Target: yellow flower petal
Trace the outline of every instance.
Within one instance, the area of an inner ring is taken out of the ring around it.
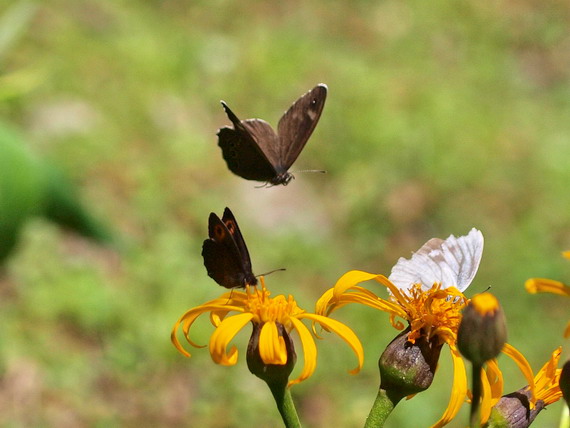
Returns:
[[[487,421],[491,413],[492,404],[491,403],[491,387],[489,379],[486,374],[485,370],[481,370],[481,380],[482,392],[480,410],[480,414],[481,424]]]
[[[185,356],[190,357],[191,355],[181,345],[176,335],[178,329],[181,325],[183,326],[182,330],[187,341],[193,346],[197,348],[202,348],[206,345],[199,345],[193,342],[189,337],[189,329],[197,318],[202,314],[206,312],[224,309],[225,311],[225,307],[219,304],[225,299],[215,299],[203,305],[198,306],[189,310],[181,316],[179,320],[174,325],[171,334],[171,340],[175,347]],[[232,307],[231,310],[237,310],[242,311],[242,308]]]
[[[276,323],[274,322],[267,322],[262,325],[259,340],[259,350],[262,361],[266,364],[283,365],[287,363],[287,351],[285,342],[283,337],[279,335]]]
[[[313,374],[316,367],[317,351],[316,345],[310,332],[302,322],[292,316],[290,319],[294,327],[298,332],[303,349],[304,359],[304,367],[299,377],[289,382],[288,387],[301,382],[309,377]]]
[[[346,273],[338,280],[334,287],[334,297],[337,298],[342,294],[348,289],[356,285],[361,282],[367,281],[373,279],[384,278],[388,279],[382,275],[368,273],[363,271],[354,270]]]
[[[454,346],[450,345],[449,347],[453,361],[454,373],[452,392],[448,406],[442,418],[431,427],[434,428],[438,428],[447,424],[455,417],[464,401],[467,391],[467,377],[464,363],[459,352]]]
[[[547,362],[540,370],[536,377],[533,379],[535,380],[537,400],[542,400],[545,405],[549,405],[560,399],[562,395],[559,384],[560,376],[562,370],[557,368],[561,355],[562,347],[558,347],[551,355],[550,359]]]
[[[487,377],[489,380],[491,388],[491,393],[492,405],[495,405],[500,399],[503,393],[504,381],[502,373],[500,370],[496,358],[487,362],[486,369]]]
[[[493,358],[493,360],[488,361],[484,371],[482,372],[483,390],[481,408],[481,424],[486,423],[490,416],[493,406],[500,400],[503,389],[503,377],[501,372],[498,367],[497,360]]]
[[[570,321],[569,321],[564,331],[564,336],[562,337],[566,338],[570,337]]]
[[[525,288],[529,293],[534,294],[539,292],[543,292],[566,296],[570,296],[570,287],[559,281],[549,279],[539,278],[533,278],[525,281]]]
[[[562,253],[563,257],[568,258],[566,259],[570,259],[570,251],[565,251],[563,252]]]
[[[529,388],[532,394],[531,401],[532,407],[536,402],[536,390],[533,373],[531,368],[528,362],[524,356],[515,348],[507,343],[504,347],[502,351],[505,355],[509,356],[517,365],[521,371],[528,382]]]
[[[229,353],[226,353],[226,349],[229,343],[240,330],[253,318],[253,314],[249,313],[243,313],[224,319],[211,336],[209,346],[210,353],[214,361],[218,364],[229,366],[233,365],[237,362],[238,352],[236,346],[232,347]]]
[[[372,297],[359,293],[354,292],[345,293],[339,300],[343,303],[358,303],[363,304],[372,308],[380,310],[404,318],[406,317],[406,313],[403,307],[400,305],[378,297]]]
[[[358,373],[362,367],[364,357],[362,344],[354,332],[348,327],[342,323],[333,319],[327,317],[306,313],[297,318],[304,318],[309,319],[322,325],[322,326],[335,333],[345,341],[351,348],[357,357],[358,361],[358,366],[349,372],[352,374]]]
[[[331,288],[326,291],[323,294],[317,301],[316,305],[315,306],[315,313],[319,314],[328,315],[328,313],[327,309],[333,297],[334,288]]]

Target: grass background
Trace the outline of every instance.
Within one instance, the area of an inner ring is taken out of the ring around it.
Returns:
[[[264,384],[249,374],[243,358],[232,368],[213,365],[207,350],[196,350],[188,361],[170,345],[170,327],[185,310],[219,295],[222,289],[207,277],[200,254],[209,212],[231,207],[246,238],[256,273],[286,266],[287,271],[266,278],[272,293],[294,294],[301,307],[312,311],[315,300],[349,268],[387,274],[399,256],[407,256],[431,237],[464,234],[474,225],[482,230],[487,241],[479,273],[468,292],[472,294],[490,287],[502,302],[509,324],[509,342],[525,354],[536,371],[562,339],[570,302],[549,295],[529,296],[523,289],[524,280],[535,275],[569,281],[570,267],[559,252],[570,247],[570,5],[564,1],[327,1],[148,1],[56,0],[18,4],[2,0],[3,31],[19,35],[8,43],[0,36],[0,109],[3,119],[19,127],[34,150],[55,161],[74,179],[93,212],[106,219],[131,245],[122,255],[93,245],[39,220],[29,223],[17,252],[10,260],[0,290],[0,426],[116,427],[123,426],[279,427],[280,419]],[[218,101],[223,98],[241,118],[262,117],[274,125],[295,98],[321,81],[329,86],[328,100],[316,131],[293,169],[327,169],[328,175],[299,173],[288,187],[260,189],[228,172],[216,142],[216,130],[228,122]],[[377,358],[396,332],[389,326],[387,314],[351,305],[334,316],[352,326],[365,345],[365,368],[356,378],[345,373],[356,363],[349,349],[333,336],[320,343],[316,375],[292,390],[303,421],[308,427],[361,427],[378,389]],[[435,423],[446,407],[451,381],[450,358],[444,352],[433,387],[397,408],[388,427],[416,427]],[[509,393],[525,384],[512,363],[501,357]],[[540,414],[536,426],[555,426],[563,407],[560,402]],[[205,319],[194,331],[196,340],[205,344],[212,330]],[[246,331],[235,340],[243,355],[248,337]],[[465,426],[465,409],[451,426]]]

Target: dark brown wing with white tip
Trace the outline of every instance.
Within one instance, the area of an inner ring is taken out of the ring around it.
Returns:
[[[300,97],[287,111],[280,120],[278,125],[279,149],[279,164],[274,166],[277,170],[281,169],[287,171],[297,158],[304,147],[315,128],[322,113],[326,99],[327,93],[327,86],[324,84],[320,84]]]

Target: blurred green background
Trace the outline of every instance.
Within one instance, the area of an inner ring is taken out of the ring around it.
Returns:
[[[16,252],[8,259],[0,285],[0,427],[183,426],[195,427],[280,426],[280,419],[265,384],[248,373],[243,355],[249,334],[244,331],[236,340],[241,360],[232,368],[214,365],[206,349],[194,350],[192,359],[183,358],[170,343],[170,328],[184,311],[224,292],[206,274],[200,254],[209,214],[231,206],[247,242],[256,274],[284,266],[288,270],[266,277],[273,294],[293,294],[301,306],[312,312],[316,298],[347,270],[358,269],[387,274],[399,256],[409,256],[429,238],[465,234],[473,225],[482,230],[487,241],[480,269],[468,295],[491,288],[501,301],[509,323],[509,342],[523,352],[536,371],[561,343],[570,303],[552,295],[528,296],[522,284],[533,275],[570,281],[570,265],[559,253],[570,248],[570,6],[567,1],[314,1],[153,1],[57,0],[27,3],[0,1],[0,108],[3,120],[18,128],[33,151],[59,165],[72,179],[92,213],[107,221],[128,244],[120,253],[80,239],[41,219],[28,222]],[[298,173],[290,186],[262,189],[229,173],[217,147],[216,130],[228,122],[218,100],[224,99],[241,118],[261,117],[273,124],[297,97],[321,81],[329,85],[329,96],[319,125],[293,169],[327,169],[328,175]],[[334,315],[352,326],[365,345],[365,368],[357,377],[346,374],[356,363],[349,348],[333,335],[320,342],[316,375],[292,390],[302,419],[307,427],[361,427],[378,390],[377,358],[396,333],[385,314],[352,304]],[[397,407],[388,427],[419,427],[435,422],[446,408],[451,382],[450,358],[444,351],[434,387]],[[526,382],[510,361],[500,358],[509,393]],[[555,426],[562,408],[559,402],[540,414],[535,426]],[[206,318],[192,331],[197,341],[206,343],[212,330]],[[466,426],[466,407],[450,427]]]

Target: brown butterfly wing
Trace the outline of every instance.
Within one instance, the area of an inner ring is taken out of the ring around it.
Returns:
[[[230,210],[231,221],[228,221],[230,228],[214,213],[210,214],[208,227],[209,231],[209,239],[204,240],[202,251],[205,266],[209,276],[215,280],[218,284],[226,288],[241,288],[248,284],[254,285],[258,282],[251,271],[251,264],[245,243],[234,218]],[[241,253],[240,248],[242,243],[245,249],[245,254]],[[240,245],[238,245],[235,238],[237,234]]]
[[[282,171],[280,168],[280,161],[279,140],[278,136],[269,124],[265,121],[261,119],[248,119],[241,122],[242,124],[253,138],[264,155],[271,165],[274,170],[276,175],[287,170]]]
[[[241,267],[248,285],[257,285],[257,280],[253,274],[250,256],[244,239],[234,216],[230,209],[226,207],[223,214],[222,221],[230,232],[238,249],[241,263]]]
[[[278,172],[281,169],[287,171],[297,158],[304,147],[315,128],[322,113],[327,95],[327,86],[324,84],[320,84],[300,97],[281,118],[278,124],[279,152],[279,163],[273,165]]]
[[[275,133],[268,124],[258,119],[246,121],[240,121],[222,100],[222,104],[229,118],[233,124],[233,128],[227,127],[221,128],[218,132],[218,144],[222,150],[223,157],[227,164],[229,169],[235,174],[249,180],[264,181],[269,181],[277,174],[271,161],[257,143],[264,138],[272,138],[276,139]],[[265,123],[266,126],[250,123],[252,121]]]

